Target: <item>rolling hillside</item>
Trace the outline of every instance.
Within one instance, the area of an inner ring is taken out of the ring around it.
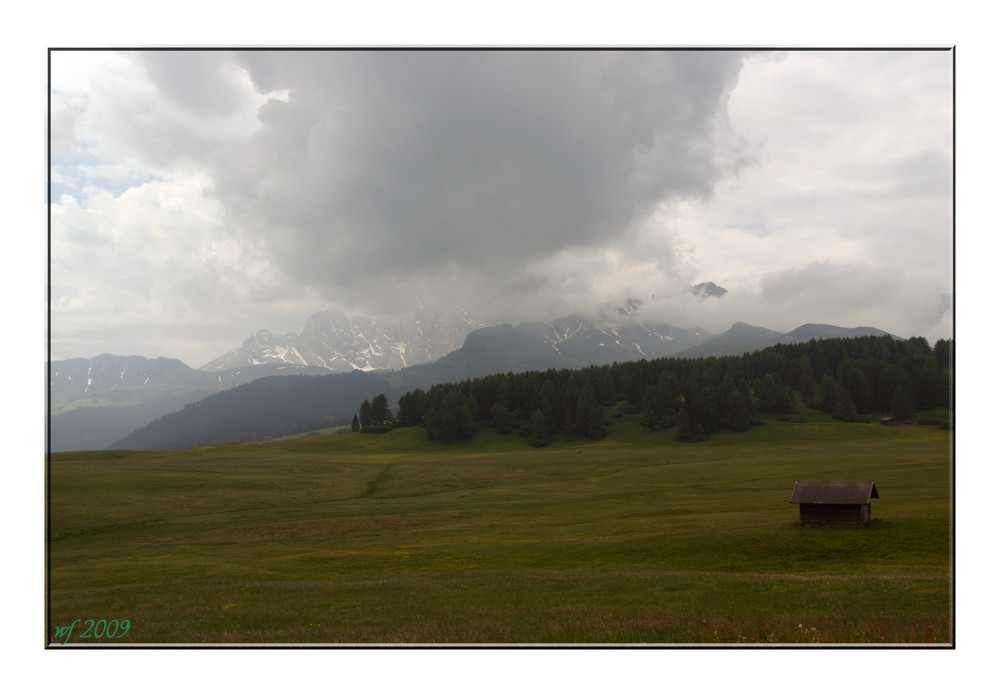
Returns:
[[[361,401],[381,392],[394,399],[403,394],[385,379],[373,374],[354,372],[324,376],[289,376],[264,378],[214,395],[159,418],[115,442],[112,447],[150,449],[179,448],[234,441],[259,440],[301,432],[308,429],[347,424]]]

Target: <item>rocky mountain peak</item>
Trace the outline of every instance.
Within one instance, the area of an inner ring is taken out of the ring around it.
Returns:
[[[265,329],[259,330],[244,342],[241,348],[232,350],[202,367],[202,371],[217,372],[250,366],[283,365],[317,367],[336,372],[402,369],[412,365],[430,362],[460,347],[467,334],[483,325],[474,321],[465,309],[446,314],[438,310],[421,309],[404,318],[378,319],[362,315],[350,316],[336,307],[309,315],[300,334],[290,333],[278,336]]]
[[[698,284],[691,287],[691,292],[701,299],[714,298],[721,298],[729,291],[713,282],[709,281]]]

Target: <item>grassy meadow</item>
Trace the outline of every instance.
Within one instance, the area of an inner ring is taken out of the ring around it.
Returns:
[[[795,414],[802,422],[763,417],[764,425],[742,433],[719,432],[699,444],[678,443],[673,430],[650,434],[616,407],[608,411],[608,437],[598,442],[562,441],[534,450],[525,439],[484,430],[472,441],[448,446],[428,443],[421,428],[399,429],[380,435],[346,433],[172,451],[108,451],[53,454],[49,459],[48,640],[75,620],[129,620],[129,632],[120,638],[81,638],[82,622],[67,639],[68,645],[183,644],[947,644],[953,642],[951,433],[936,427],[841,423],[809,410]],[[874,479],[882,498],[873,501],[873,522],[861,529],[800,528],[790,497],[795,480]]]

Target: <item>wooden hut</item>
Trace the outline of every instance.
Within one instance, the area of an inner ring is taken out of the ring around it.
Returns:
[[[804,526],[834,526],[859,527],[871,520],[871,499],[879,497],[874,481],[797,481],[789,503],[799,504],[800,524]]]

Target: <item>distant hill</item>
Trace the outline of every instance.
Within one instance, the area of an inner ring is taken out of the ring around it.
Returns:
[[[137,356],[126,357],[103,354],[92,359],[74,359],[52,362],[49,399],[51,451],[103,449],[131,431],[192,401],[201,399],[226,387],[218,377],[188,367],[178,360],[163,358],[149,359]]]
[[[846,338],[889,335],[895,339],[903,339],[884,331],[871,327],[844,328],[832,325],[808,323],[778,337],[775,342],[788,343],[807,342],[812,339]]]
[[[469,334],[461,348],[429,365],[415,367],[405,370],[406,380],[423,384],[462,380],[501,372],[573,368],[674,355],[685,348],[699,343],[712,334],[700,328],[683,329],[662,323],[647,323],[631,319],[624,319],[616,323],[600,323],[579,317],[567,317],[550,323],[538,322],[520,324],[516,327],[508,324],[476,330]]]
[[[265,363],[255,365],[232,368],[215,372],[211,374],[222,387],[227,388],[237,387],[261,378],[273,376],[308,375],[320,376],[332,374],[331,370],[322,367],[312,366],[299,366],[276,363]]]
[[[384,392],[393,403],[405,392],[376,374],[357,372],[319,376],[298,376],[268,377],[221,392],[165,415],[115,442],[111,447],[149,449],[181,448],[225,442],[261,440],[349,422],[362,400]]]
[[[740,355],[746,352],[761,348],[762,345],[770,344],[773,339],[782,335],[780,332],[757,326],[753,326],[742,322],[737,322],[728,330],[723,333],[709,337],[699,344],[679,352],[675,356],[682,357],[699,357]]]
[[[149,359],[138,356],[118,356],[103,354],[92,359],[75,359],[53,362],[51,366],[51,411],[61,412],[89,402],[100,402],[110,404],[122,404],[186,394],[193,390],[212,390],[218,387],[218,379],[206,373],[192,369],[179,360],[164,358]]]
[[[103,354],[92,359],[81,358],[52,362],[48,424],[52,451],[90,450],[107,448],[130,433],[160,417],[213,394],[263,377],[279,375],[318,375],[331,373],[327,369],[276,364],[264,364],[209,373],[191,368],[176,359],[115,356]]]
[[[737,322],[728,330],[718,335],[711,336],[699,344],[679,352],[674,356],[691,358],[715,356],[736,356],[766,348],[781,343],[792,343],[807,342],[812,339],[848,338],[857,337],[892,335],[879,329],[867,327],[846,328],[823,324],[805,324],[791,331],[784,333],[741,322]]]

